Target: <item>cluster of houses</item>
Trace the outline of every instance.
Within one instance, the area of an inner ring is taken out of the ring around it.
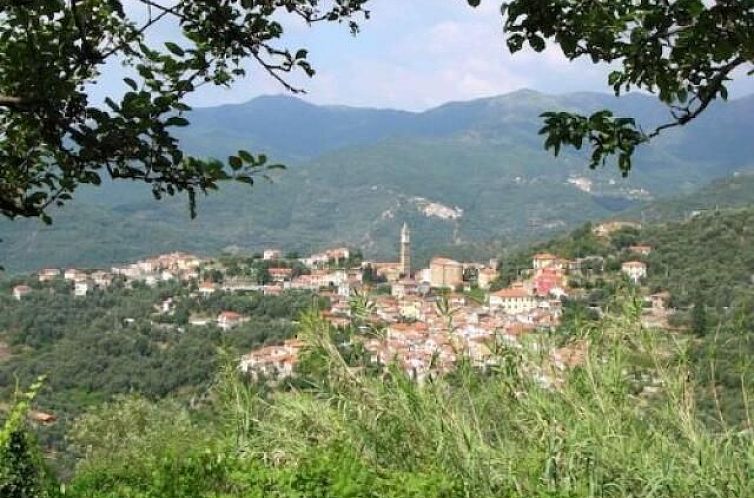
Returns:
[[[222,267],[196,256],[179,252],[161,255],[103,271],[45,269],[38,273],[39,282],[47,282],[62,278],[72,283],[75,296],[85,296],[92,288],[107,288],[115,278],[155,285],[160,282],[178,280],[195,286],[195,296],[207,298],[216,292],[254,291],[275,296],[289,290],[310,290],[326,298],[331,305],[322,315],[334,326],[356,326],[381,333],[357,335],[374,364],[396,364],[419,381],[432,373],[450,371],[462,357],[483,368],[497,361],[496,349],[502,345],[521,347],[538,337],[538,332],[554,330],[561,322],[563,299],[573,295],[568,285],[569,276],[581,272],[582,261],[565,259],[548,252],[534,255],[528,268],[520,269],[519,278],[506,288],[491,290],[498,277],[497,260],[486,263],[465,263],[444,257],[432,257],[427,268],[412,271],[409,227],[404,225],[400,241],[400,260],[396,262],[363,261],[353,265],[349,248],[336,248],[301,258],[296,263],[306,271],[295,271],[279,249],[266,249],[261,256],[268,266],[269,279],[265,283],[224,275]],[[267,376],[287,376],[293,373],[302,344],[295,339],[253,351],[241,358],[241,371]],[[193,316],[188,321],[195,326],[214,324],[227,331],[250,319],[234,311],[224,311],[215,317]],[[647,264],[637,260],[623,263],[621,271],[638,284],[647,274]],[[583,356],[583,351],[552,351],[551,365],[560,368]],[[352,297],[356,294],[367,297],[367,314],[354,314]],[[223,276],[220,282],[201,281],[202,269],[218,269]],[[607,226],[596,226],[595,233],[601,236],[626,227],[616,222]],[[637,257],[649,255],[653,249],[645,244],[629,248]],[[14,298],[22,299],[33,290],[21,284],[13,289]],[[389,285],[389,293],[370,293],[374,281],[366,275],[378,278],[383,290]],[[167,299],[157,306],[159,313],[171,313],[175,303]],[[669,296],[651,296],[653,308],[665,306]]]
[[[506,288],[490,292],[493,282],[498,278],[497,263],[493,260],[488,264],[464,263],[443,257],[432,258],[428,268],[412,272],[410,265],[410,240],[405,225],[401,235],[401,256],[398,262],[362,262],[362,269],[316,270],[317,265],[333,263],[332,254],[324,253],[305,261],[315,268],[305,281],[307,287],[329,298],[331,306],[323,315],[334,326],[355,325],[350,296],[355,291],[369,290],[368,284],[362,280],[363,270],[367,267],[390,285],[390,295],[369,295],[369,316],[358,316],[359,326],[382,333],[361,335],[361,339],[374,364],[396,363],[414,378],[421,379],[432,373],[451,370],[462,356],[481,368],[496,361],[495,349],[504,344],[521,347],[538,336],[537,332],[554,330],[560,323],[563,300],[574,292],[568,287],[568,275],[581,272],[582,260],[569,260],[547,253],[533,255],[530,268],[521,270],[519,279]],[[294,340],[283,345],[254,350],[241,360],[241,370],[251,372],[258,371],[268,376],[276,372],[283,376],[291,374],[302,344]],[[550,365],[556,370],[571,366],[584,357],[583,344],[551,351]],[[638,260],[625,262],[620,270],[633,282],[638,283],[647,276],[647,264]],[[626,222],[614,222],[594,229],[601,236],[637,224]],[[665,310],[670,296],[662,293],[649,297],[654,311]],[[274,279],[295,289],[301,286],[285,272],[270,271]],[[639,256],[649,255],[653,248],[645,244],[630,247],[630,252]],[[474,300],[468,292],[471,282],[483,292],[484,298]],[[544,382],[552,382],[553,376],[541,373]]]
[[[86,296],[93,289],[98,288],[105,289],[111,285],[113,281],[113,274],[102,270],[86,271],[72,268],[64,270],[53,268],[42,269],[38,274],[38,279],[40,283],[47,283],[59,279],[72,283],[73,294],[78,297]],[[16,299],[20,300],[30,294],[33,290],[29,285],[19,285],[13,288],[13,294]]]
[[[205,261],[197,256],[180,252],[160,255],[152,258],[148,258],[126,266],[117,266],[112,268],[112,274],[124,277],[127,281],[140,281],[150,285],[155,285],[159,282],[176,280],[187,281],[199,279],[199,268]]]
[[[418,272],[415,278],[399,278],[389,282],[391,294],[367,295],[367,314],[355,312],[349,294],[332,288],[320,289],[320,294],[329,298],[330,308],[322,314],[333,326],[355,325],[366,331],[379,331],[358,336],[373,363],[384,365],[390,363],[398,364],[412,377],[422,381],[429,374],[451,371],[462,356],[482,368],[497,361],[496,349],[503,344],[520,347],[538,332],[551,330],[559,325],[562,312],[561,298],[568,295],[567,276],[573,263],[549,254],[539,254],[533,257],[532,265],[523,278],[509,287],[495,292],[486,292],[483,300],[476,300],[467,293],[455,291],[456,286],[465,284],[460,269],[473,265],[454,262],[445,258],[433,258],[426,280]],[[262,348],[251,352],[242,358],[240,368],[245,372],[284,376],[292,374],[302,343],[293,339],[281,345]],[[477,280],[487,279],[483,284],[487,289],[493,280],[490,267],[477,265]],[[561,356],[574,357],[565,350],[553,358],[553,365],[561,365],[555,360]]]
[[[421,379],[432,373],[450,371],[462,356],[482,367],[496,361],[495,349],[502,343],[520,346],[527,336],[539,331],[551,330],[559,325],[562,312],[562,298],[568,296],[567,276],[578,264],[550,254],[535,254],[530,268],[522,273],[522,278],[507,288],[492,292],[488,291],[498,277],[497,262],[493,260],[487,264],[459,262],[445,257],[431,258],[429,267],[413,272],[411,268],[410,235],[406,226],[402,229],[400,261],[394,262],[363,261],[359,268],[339,268],[331,263],[340,258],[349,258],[342,250],[333,250],[301,260],[311,268],[311,274],[292,278],[288,271],[269,269],[274,285],[282,285],[286,288],[309,288],[328,298],[331,307],[322,314],[334,326],[355,325],[357,319],[352,306],[352,295],[359,292],[369,303],[367,316],[358,312],[358,327],[381,332],[377,334],[366,333],[359,336],[373,363],[380,364],[396,363],[414,378]],[[244,371],[286,376],[292,372],[302,344],[294,340],[282,345],[255,350],[242,358],[240,368]],[[369,282],[364,282],[365,269],[389,285],[390,294],[369,294]],[[473,299],[468,291],[472,285],[484,291],[481,300],[478,292]]]
[[[37,278],[40,283],[49,283],[59,279],[72,283],[73,294],[77,297],[84,297],[95,289],[106,289],[112,284],[115,278],[121,278],[127,283],[139,281],[152,286],[160,282],[178,279],[185,281],[199,278],[199,267],[205,261],[200,258],[190,254],[179,252],[175,252],[145,259],[125,266],[113,266],[110,271],[100,270],[87,270],[72,268],[62,270],[58,268],[46,268],[38,272]],[[27,285],[20,285],[13,288],[13,296],[19,300],[30,294],[33,289]]]

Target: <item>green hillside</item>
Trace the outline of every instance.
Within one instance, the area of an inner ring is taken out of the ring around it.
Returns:
[[[754,221],[754,205],[747,208],[734,208],[705,211],[683,221],[648,223],[640,231],[625,230],[607,238],[596,237],[588,224],[566,235],[502,257],[501,275],[503,284],[514,278],[520,268],[529,268],[532,254],[546,250],[570,258],[596,255],[605,257],[605,268],[616,272],[624,261],[640,259],[648,264],[648,277],[642,284],[646,294],[668,290],[671,295],[670,304],[675,310],[670,323],[695,335],[687,344],[691,370],[697,383],[698,407],[704,419],[716,426],[736,426],[748,420],[751,407],[745,396],[754,384],[754,372],[751,359],[754,352]],[[587,284],[581,282],[589,302],[603,305],[611,299],[615,288],[605,279],[597,277]],[[734,182],[722,182],[706,190],[711,199],[716,199],[715,192],[725,192],[733,185],[743,185],[740,177]],[[647,256],[639,256],[628,251],[626,247],[639,243],[650,244],[653,251]]]
[[[361,247],[368,257],[392,257],[396,250],[396,235],[404,220],[412,226],[420,261],[439,246],[459,249],[478,244],[515,244],[544,238],[589,220],[612,217],[646,203],[692,192],[713,180],[752,166],[753,144],[738,130],[747,129],[754,114],[754,98],[743,99],[716,109],[716,118],[732,125],[730,136],[718,143],[705,123],[674,131],[637,155],[635,171],[625,180],[611,168],[590,172],[582,155],[570,152],[556,159],[541,149],[538,114],[545,109],[560,108],[588,111],[607,106],[651,124],[662,119],[661,109],[648,97],[632,95],[620,100],[608,95],[584,93],[555,96],[523,91],[499,97],[449,104],[422,113],[312,105],[296,99],[280,97],[261,98],[242,105],[196,110],[185,137],[186,147],[194,152],[221,157],[241,147],[267,151],[290,166],[270,184],[261,181],[251,190],[229,185],[219,194],[200,200],[199,219],[190,221],[185,199],[169,199],[156,203],[141,186],[125,182],[82,191],[76,201],[54,215],[55,223],[51,228],[29,220],[0,221],[0,261],[10,273],[48,266],[101,266],[164,250],[181,249],[212,254],[232,246],[254,251],[270,245],[305,251],[340,243]],[[425,212],[431,205],[456,211],[456,219],[445,219]],[[720,152],[719,157],[686,153],[699,145]],[[748,115],[738,109],[752,109]]]
[[[575,351],[589,339],[581,364],[563,371],[557,388],[546,388],[532,374],[532,369],[547,364],[541,353],[502,347],[499,363],[481,371],[464,362],[456,373],[423,383],[412,382],[397,368],[375,375],[365,368],[352,368],[335,346],[335,331],[320,319],[307,315],[300,330],[309,363],[322,369],[303,370],[303,387],[271,389],[242,381],[233,367],[223,368],[205,398],[186,407],[171,399],[154,401],[131,395],[95,407],[73,422],[66,441],[79,459],[61,494],[61,483],[47,472],[23,421],[27,406],[19,401],[3,431],[16,437],[0,448],[0,470],[37,497],[110,498],[277,497],[378,498],[566,498],[585,497],[624,498],[750,497],[754,491],[751,431],[732,427],[717,428],[699,422],[699,409],[690,394],[703,384],[690,374],[683,347],[678,341],[642,329],[630,304],[622,303],[622,313],[611,313],[594,325],[589,338],[574,338],[566,344]]]
[[[696,213],[717,208],[726,208],[739,207],[754,204],[754,170],[745,170],[730,176],[716,180],[694,192],[657,201],[632,209],[629,213],[643,220],[650,221],[677,220],[686,219]]]
[[[713,209],[699,213],[685,220],[645,224],[641,230],[625,229],[608,238],[595,236],[591,223],[569,233],[520,251],[503,256],[503,276],[529,264],[532,255],[538,252],[547,251],[569,258],[581,258],[599,256],[607,258],[607,266],[616,269],[622,261],[640,259],[648,264],[648,277],[645,284],[651,292],[666,290],[671,291],[674,306],[686,310],[698,301],[723,314],[730,308],[737,309],[749,308],[754,312],[754,252],[750,250],[754,245],[754,206],[739,208]],[[638,256],[629,251],[628,247],[636,244],[647,244],[653,248],[649,256]]]
[[[742,307],[746,301],[754,310],[754,253],[751,249],[754,245],[754,208],[747,208],[704,212],[685,222],[654,225],[641,232],[641,239],[658,249],[647,258],[650,267],[649,284],[671,290],[679,306],[693,305],[695,295],[701,296],[701,301],[721,311],[729,307]]]

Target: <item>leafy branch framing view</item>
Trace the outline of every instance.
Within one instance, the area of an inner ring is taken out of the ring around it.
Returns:
[[[196,194],[215,190],[222,180],[235,180],[253,185],[254,177],[280,165],[269,165],[265,156],[241,151],[228,159],[228,169],[221,161],[185,156],[173,129],[188,125],[186,97],[205,85],[229,86],[248,72],[244,63],[251,61],[290,91],[300,91],[284,79],[287,74],[299,69],[311,77],[314,73],[304,49],[293,51],[278,45],[285,31],[280,19],[293,17],[309,25],[323,22],[346,23],[352,32],[358,31],[357,19],[369,15],[362,7],[366,0],[327,1],[311,0],[238,1],[234,0],[182,0],[171,2],[139,0],[130,3],[117,0],[45,0],[1,3],[0,50],[4,60],[0,68],[0,212],[8,217],[39,217],[49,223],[48,207],[66,203],[80,184],[101,184],[103,173],[113,179],[138,180],[150,185],[155,198],[186,191],[191,212],[195,216]],[[123,79],[128,88],[120,99],[109,95],[102,106],[91,103],[88,91],[107,69],[106,64],[124,64],[134,75]],[[175,22],[181,29],[184,39],[166,42],[163,47],[151,46],[147,32],[160,22]]]
[[[0,127],[3,131],[0,141],[0,212],[7,217],[38,217],[50,223],[49,206],[65,204],[81,184],[99,185],[104,177],[141,181],[149,185],[155,198],[186,192],[192,217],[196,215],[196,194],[214,191],[223,180],[234,180],[253,185],[255,177],[281,165],[269,164],[267,157],[243,151],[223,161],[186,156],[173,131],[189,124],[187,97],[204,85],[229,86],[246,75],[249,61],[294,94],[303,91],[288,81],[287,74],[297,71],[314,76],[306,49],[291,50],[281,45],[285,32],[283,19],[294,19],[307,24],[344,22],[355,35],[361,20],[368,19],[367,0],[180,0],[176,1],[138,0],[126,5],[120,0],[42,0],[1,3],[0,37]],[[565,112],[544,113],[545,147],[558,154],[563,146],[591,148],[590,167],[604,165],[609,157],[617,156],[619,169],[627,176],[635,149],[669,128],[685,125],[704,112],[715,100],[728,98],[727,84],[738,70],[750,70],[754,54],[754,0],[719,1],[710,6],[701,0],[653,1],[516,0],[504,3],[501,10],[508,49],[513,54],[528,46],[539,53],[554,42],[570,61],[584,57],[613,66],[608,82],[617,95],[635,89],[653,92],[670,108],[671,120],[653,130],[645,131],[630,117],[617,117],[605,109],[588,116]],[[121,62],[134,74],[124,79],[127,89],[122,97],[109,96],[101,106],[91,103],[88,91],[110,64]],[[178,24],[184,37],[157,47],[149,43],[148,32],[161,21]],[[475,8],[482,0],[466,0]]]

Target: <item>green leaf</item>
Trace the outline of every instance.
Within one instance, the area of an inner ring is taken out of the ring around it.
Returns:
[[[138,88],[136,83],[132,78],[126,77],[125,79],[124,77],[124,82],[134,90],[138,90],[136,89]]]
[[[239,170],[243,165],[242,159],[236,156],[229,156],[228,161],[230,165],[233,170]]]
[[[186,126],[190,123],[189,122],[186,118],[178,116],[174,116],[169,118],[168,118],[165,123],[166,126],[177,126],[181,127]]]
[[[240,150],[239,149],[238,154],[243,161],[250,164],[254,164],[255,160],[253,156],[248,151],[244,150]]]
[[[529,43],[532,48],[537,52],[541,52],[546,48],[545,40],[541,37],[536,35],[532,35],[529,39]]]
[[[165,45],[171,53],[180,57],[184,55],[185,53],[183,49],[180,46],[173,42],[165,42]]]

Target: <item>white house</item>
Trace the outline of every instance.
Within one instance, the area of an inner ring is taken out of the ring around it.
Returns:
[[[540,253],[533,256],[532,265],[535,270],[543,269],[549,267],[553,265],[557,262],[559,258],[553,254],[547,253]]]
[[[207,297],[212,294],[216,291],[216,287],[214,283],[206,281],[202,283],[201,283],[198,288],[199,292],[203,297]]]
[[[112,282],[113,278],[111,274],[103,271],[97,271],[91,274],[93,284],[101,288],[107,288]]]
[[[67,269],[64,274],[64,279],[75,282],[79,282],[87,280],[88,277],[86,273],[80,270],[76,269]]]
[[[628,276],[634,283],[638,283],[639,281],[647,276],[647,266],[645,263],[638,261],[630,261],[623,263],[621,268],[622,272]]]
[[[282,251],[281,251],[277,249],[268,249],[263,252],[263,260],[270,261],[279,260],[282,256]]]
[[[489,302],[490,309],[501,309],[508,314],[515,314],[526,313],[537,308],[537,298],[522,288],[506,288],[494,293],[490,295]]]
[[[230,311],[225,311],[220,313],[217,319],[218,327],[222,329],[227,331],[236,326],[247,320],[247,318],[238,313]]]
[[[39,272],[38,277],[40,282],[47,282],[52,280],[60,276],[61,272],[58,268],[49,268],[48,269],[44,269]]]
[[[171,296],[161,302],[159,306],[159,309],[161,313],[165,314],[169,313],[173,311],[175,305],[174,300]]]
[[[24,285],[18,285],[13,288],[13,294],[14,298],[20,301],[24,297],[31,293],[32,291],[31,287]]]
[[[88,293],[90,289],[90,284],[86,281],[77,281],[74,285],[74,295],[77,297],[85,297]]]

